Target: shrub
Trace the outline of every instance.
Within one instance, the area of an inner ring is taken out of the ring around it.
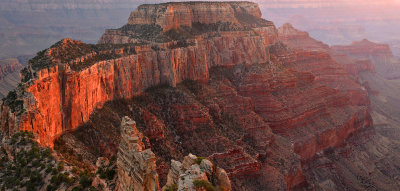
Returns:
[[[114,154],[113,156],[111,156],[109,161],[110,165],[114,164],[116,162],[117,158]]]
[[[51,148],[47,148],[43,151],[42,156],[46,157],[50,157],[52,153],[52,152]]]
[[[47,174],[51,172],[52,172],[52,166],[50,165],[46,168],[45,173]]]
[[[10,143],[13,145],[17,142],[17,138],[13,136]]]
[[[26,190],[29,191],[35,191],[35,186],[33,182],[32,181],[28,181],[26,184]]]
[[[50,184],[46,187],[46,191],[55,191],[56,189],[56,187],[51,184]]]
[[[195,163],[199,165],[200,165],[203,159],[205,159],[205,157],[198,157],[195,159]]]
[[[39,167],[40,165],[40,164],[39,160],[35,160],[32,162],[32,166],[35,167]]]
[[[82,186],[78,186],[74,187],[71,191],[79,191],[83,190]]]
[[[64,170],[64,163],[62,160],[59,164],[58,162],[57,169],[60,171]]]
[[[71,171],[71,172],[76,174],[78,171],[79,170],[75,167],[73,167]]]
[[[212,185],[211,184],[211,183],[205,180],[194,180],[193,182],[194,186],[198,188],[202,187],[203,188],[207,190],[205,191],[216,191],[216,188]]]
[[[173,184],[171,185],[164,190],[166,191],[177,191],[178,189],[178,188],[177,184]]]
[[[58,174],[58,172],[57,168],[52,168],[52,170],[51,174],[54,175]]]
[[[62,182],[62,176],[63,175],[60,174],[52,176],[51,180],[49,181],[54,185],[60,185]]]
[[[96,172],[96,174],[99,174],[100,176],[100,178],[102,178],[101,175],[105,173],[104,172],[103,168],[99,167]]]
[[[85,188],[90,186],[92,182],[92,179],[89,177],[85,175],[81,177],[79,182],[82,187]]]
[[[114,169],[107,169],[105,172],[105,177],[110,180],[112,180],[113,179],[116,172]]]

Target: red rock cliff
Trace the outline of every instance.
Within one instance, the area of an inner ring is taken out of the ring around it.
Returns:
[[[217,3],[203,2],[198,2],[182,3],[176,2],[178,3],[169,3],[154,5],[140,5],[137,10],[131,13],[128,24],[157,24],[161,26],[165,32],[169,30],[169,29],[178,28],[182,26],[192,27],[192,23],[198,23],[209,24],[223,22],[240,23],[241,15],[245,15],[249,17],[261,18],[261,11],[256,3],[246,2]]]
[[[300,161],[310,160],[319,152],[330,147],[340,146],[350,136],[371,124],[365,92],[327,52],[304,50],[290,50],[278,41],[278,33],[273,24],[260,18],[252,3],[174,3],[157,5],[145,5],[132,14],[129,25],[122,28],[106,32],[97,45],[90,45],[67,39],[38,54],[22,75],[23,85],[17,92],[15,98],[2,105],[1,128],[10,134],[20,129],[33,131],[39,135],[39,143],[52,146],[55,139],[63,133],[75,129],[89,120],[95,109],[100,108],[108,101],[140,95],[145,89],[155,85],[167,83],[173,87],[185,80],[195,80],[204,84],[206,88],[196,99],[188,95],[180,97],[173,95],[172,103],[166,106],[174,121],[172,125],[158,125],[168,120],[159,120],[153,113],[163,106],[149,103],[154,109],[144,110],[147,136],[163,139],[173,139],[168,134],[172,129],[182,136],[181,144],[185,149],[208,156],[226,170],[232,181],[232,187],[241,190],[261,189],[267,186],[278,189],[289,189],[305,182]],[[160,16],[178,21],[176,25],[167,20],[153,21],[154,25],[143,19],[154,15],[154,9],[161,11]],[[175,146],[176,142],[167,140],[166,153],[178,151],[182,147]],[[221,121],[227,122],[225,134],[214,125]],[[169,7],[174,15],[168,14],[158,7]],[[225,17],[230,16],[235,23],[225,23]],[[258,183],[253,185],[248,177],[256,177]],[[242,6],[240,14],[234,13],[237,6]],[[186,17],[187,11],[194,13],[195,17]],[[204,140],[212,144],[202,147]],[[223,20],[211,20],[210,15]],[[150,123],[150,118],[157,122]],[[120,43],[135,42],[130,44]]]
[[[335,53],[339,53],[344,54],[353,59],[360,60],[371,60],[377,73],[389,79],[395,79],[400,78],[399,73],[400,75],[400,62],[396,59],[395,59],[389,46],[384,44],[380,44],[374,43],[365,39],[358,42],[354,42],[350,45],[344,46],[333,46],[332,49]]]
[[[154,50],[153,45],[144,45],[115,49],[115,45],[108,52],[100,48],[95,48],[77,41],[66,39],[56,44],[36,58],[36,62],[30,64],[28,74],[23,77],[31,75],[34,77],[25,84],[25,93],[18,98],[24,102],[24,111],[18,116],[9,112],[7,106],[3,106],[3,130],[14,132],[17,128],[36,132],[39,136],[39,142],[44,145],[53,146],[53,140],[66,131],[74,129],[88,120],[93,110],[100,107],[107,101],[122,98],[129,98],[140,93],[147,88],[159,84],[169,84],[173,86],[186,79],[190,79],[207,82],[209,78],[209,68],[216,66],[224,66],[229,67],[244,63],[264,63],[268,61],[266,46],[277,41],[275,26],[262,26],[251,30],[229,31],[220,31],[216,37],[200,35],[187,40],[190,44],[179,45],[177,41],[156,44],[159,50]],[[225,11],[218,10],[215,14],[226,14]],[[230,7],[237,4],[224,3]],[[257,20],[266,21],[259,18],[254,18]],[[214,11],[211,7],[209,11]]]

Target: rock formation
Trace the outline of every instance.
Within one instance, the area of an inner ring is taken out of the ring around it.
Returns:
[[[150,149],[146,149],[142,141],[143,137],[143,134],[139,132],[134,121],[126,116],[122,119],[121,126],[121,143],[120,141],[117,160],[118,176],[118,181],[116,190],[127,191],[155,191],[160,190],[159,186],[158,175],[156,169],[156,156]],[[185,157],[182,163],[174,160],[171,161],[171,168],[169,171],[166,184],[162,189],[175,188],[180,191],[196,190],[202,187],[207,186],[215,187],[219,190],[224,191],[231,191],[231,183],[225,170],[215,166],[210,160],[195,156],[195,155],[190,154]],[[197,183],[203,183],[198,185],[195,181],[200,181]]]
[[[175,187],[178,191],[193,190],[197,190],[202,188],[208,190],[209,187],[213,187],[218,190],[225,191],[231,191],[231,184],[228,175],[224,169],[215,166],[210,160],[195,156],[195,155],[190,154],[184,157],[183,163],[173,160],[171,162],[171,168],[169,171],[167,178],[167,182],[163,189],[163,190]]]
[[[19,81],[19,72],[23,67],[23,65],[17,60],[19,59],[10,59],[0,60],[0,98],[1,98],[5,97],[8,93],[10,91],[14,89],[17,85]]]
[[[358,60],[370,60],[374,65],[376,72],[388,79],[396,79],[400,78],[399,73],[400,75],[400,62],[396,59],[395,59],[389,46],[384,44],[377,44],[365,39],[358,42],[354,42],[350,45],[346,46],[333,46],[332,48],[334,52],[345,54],[351,58]]]
[[[198,36],[194,39],[187,39],[196,43],[183,46],[177,40],[161,44],[136,46],[132,45],[123,46],[111,45],[103,45],[93,46],[67,39],[61,41],[45,51],[40,52],[23,72],[22,76],[24,84],[23,88],[25,93],[19,96],[19,100],[24,100],[24,112],[17,116],[7,113],[7,105],[3,110],[3,116],[7,116],[2,122],[7,131],[13,132],[13,126],[32,131],[39,134],[39,143],[52,146],[54,139],[67,130],[73,129],[86,122],[94,109],[100,107],[107,101],[122,98],[129,98],[140,93],[145,89],[154,85],[167,83],[174,86],[186,79],[198,80],[204,82],[208,81],[209,75],[209,68],[216,66],[232,66],[242,63],[265,63],[268,59],[265,46],[276,41],[276,31],[273,25],[269,26],[261,25],[261,27],[243,31],[221,31],[217,37],[210,37]],[[251,18],[256,21],[267,22],[260,18]],[[153,50],[155,45],[160,51]]]
[[[130,190],[145,191],[154,191],[159,190],[158,179],[158,175],[156,171],[156,158],[153,152],[149,149],[144,149],[144,145],[142,141],[143,134],[139,132],[136,128],[135,122],[128,117],[123,117],[121,124],[121,141],[119,145],[119,150],[117,159],[118,173],[118,181],[117,190],[126,191]]]
[[[362,130],[348,139],[342,147],[334,149],[330,148],[321,153],[317,154],[313,159],[303,167],[307,180],[318,188],[324,190],[343,190],[347,189],[360,190],[373,188],[383,190],[391,190],[397,186],[392,177],[399,177],[399,169],[391,165],[399,163],[399,152],[394,152],[398,146],[397,141],[399,137],[400,128],[400,124],[396,119],[399,114],[398,105],[400,102],[397,98],[398,90],[399,85],[394,77],[399,74],[396,70],[397,62],[386,45],[379,45],[366,40],[346,46],[334,46],[333,48],[312,43],[316,41],[307,36],[303,32],[290,28],[291,33],[280,34],[280,38],[288,35],[292,38],[283,38],[284,43],[290,47],[296,49],[304,49],[315,50],[316,46],[322,48],[323,52],[328,52],[333,59],[344,67],[344,69],[356,79],[362,87],[368,90],[368,96],[371,103],[370,108],[375,129],[366,129]],[[296,43],[300,41],[306,44],[302,47]],[[389,73],[394,75],[386,76],[381,76]],[[375,71],[375,67],[380,67],[380,70]],[[393,71],[384,70],[392,67]],[[364,170],[359,170],[362,165]]]
[[[278,28],[279,39],[284,43],[290,47],[296,49],[301,49],[315,51],[321,51],[326,52],[329,48],[329,46],[325,44],[310,37],[308,33],[303,31],[300,31],[296,29],[289,23],[285,23],[285,24]]]
[[[257,18],[261,18],[261,12],[257,4],[248,2],[215,3],[205,2],[198,2],[182,3],[176,2],[178,3],[169,3],[154,5],[140,5],[137,10],[131,13],[128,23],[129,25],[152,24],[159,25],[165,31],[172,29],[177,29],[183,26],[189,27],[191,28],[194,23],[209,24],[217,23],[250,24],[252,23],[244,23],[244,19],[251,19],[252,17]]]
[[[198,165],[185,165],[181,173],[177,161],[171,164],[174,170],[168,171],[171,159],[177,160],[191,153],[207,157],[211,163],[225,169],[226,173],[214,167],[219,181],[207,180],[214,186],[227,187],[226,175],[230,178],[230,184],[233,190],[287,190],[299,188],[320,188],[309,183],[315,180],[311,170],[307,168],[315,158],[327,150],[337,148],[347,143],[348,139],[372,126],[367,92],[354,77],[350,76],[344,67],[334,60],[326,46],[311,39],[305,33],[298,35],[296,30],[287,25],[278,31],[272,23],[261,18],[257,4],[245,2],[191,2],[141,6],[132,13],[128,24],[119,29],[107,30],[95,46],[66,38],[38,54],[21,73],[22,85],[5,99],[1,109],[1,130],[10,135],[20,129],[32,131],[38,134],[38,141],[43,145],[53,146],[56,139],[75,132],[96,132],[84,134],[91,139],[79,140],[83,145],[93,143],[86,148],[94,148],[98,151],[113,152],[119,147],[113,143],[119,128],[113,124],[121,117],[129,115],[139,123],[138,128],[147,136],[146,141],[139,141],[143,135],[135,130],[126,131],[122,128],[119,163],[121,171],[120,189],[143,185],[151,190],[157,189],[155,169],[162,184],[177,184],[178,188],[191,187],[193,182],[180,180],[176,183],[176,177],[186,177],[190,180],[202,177],[210,168],[202,168]],[[303,49],[296,43],[290,48],[290,42],[298,37],[310,45]],[[129,168],[138,164],[142,167],[138,172]],[[106,119],[114,121],[108,126],[103,125]]]

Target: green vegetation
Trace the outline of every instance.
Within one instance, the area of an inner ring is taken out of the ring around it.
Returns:
[[[145,43],[118,44],[86,44],[78,41],[70,40],[61,40],[53,45],[48,49],[38,52],[36,56],[29,61],[29,65],[31,65],[33,70],[36,71],[54,66],[55,64],[60,63],[66,64],[79,58],[85,57],[84,61],[72,64],[70,68],[77,71],[83,69],[97,62],[102,61],[114,59],[127,55],[136,54],[135,47]],[[23,79],[22,77],[22,82],[28,82],[36,74],[32,74],[26,67],[22,71]],[[123,49],[122,54],[118,51],[114,51],[118,49]]]
[[[90,186],[92,182],[92,178],[90,176],[84,175],[82,176],[81,176],[79,181],[80,185],[84,188],[86,188]]]
[[[33,74],[31,73],[27,67],[26,67],[21,70],[22,79],[21,77],[21,82],[25,83],[26,82],[27,82],[31,79],[33,78]]]
[[[35,57],[28,61],[29,65],[31,65],[33,70],[39,70],[45,68],[47,68],[53,65],[54,65],[51,60],[49,56],[48,57],[47,52],[48,48],[37,53],[37,55]]]
[[[11,90],[5,98],[3,98],[3,102],[10,108],[11,112],[16,113],[16,111],[18,116],[24,112],[23,104],[24,104],[23,100],[19,99],[17,94],[16,90],[13,90],[12,92]]]
[[[13,135],[10,141],[10,144],[16,147],[20,147],[19,152],[15,153],[15,158],[12,162],[7,159],[7,153],[3,153],[3,157],[1,160],[0,170],[5,172],[0,179],[6,180],[2,185],[2,187],[9,189],[13,188],[24,187],[28,190],[35,190],[36,186],[43,184],[44,177],[40,171],[40,167],[46,163],[45,156],[43,156],[44,149],[39,148],[36,142],[33,141],[34,135],[32,132],[23,131],[17,133]]]
[[[170,49],[182,48],[183,47],[193,46],[196,44],[193,42],[189,42],[186,40],[180,40],[176,42],[176,43],[169,46],[167,47]]]
[[[101,179],[113,180],[115,176],[116,172],[116,167],[115,163],[117,159],[115,155],[112,155],[109,160],[109,164],[105,167],[99,167],[96,172],[96,174],[98,174]]]
[[[181,84],[185,87],[191,92],[196,95],[200,94],[200,93],[204,92],[203,85],[198,82],[194,80],[184,80]]]
[[[198,157],[195,159],[195,163],[199,165],[200,165],[203,159],[205,159],[205,157]]]
[[[207,190],[205,191],[216,191],[216,188],[209,182],[205,180],[194,180],[193,182],[194,186],[198,188],[203,188]]]
[[[0,154],[0,172],[5,172],[0,174],[0,180],[6,180],[4,181],[0,181],[0,187],[6,189],[13,189],[20,190],[24,188],[29,191],[37,190],[46,184],[44,180],[50,179],[49,184],[45,187],[47,191],[57,190],[62,185],[73,185],[77,178],[69,172],[65,170],[65,163],[62,161],[58,163],[52,155],[52,150],[49,148],[40,147],[38,143],[33,140],[35,136],[32,132],[22,131],[13,135],[9,142],[10,146],[14,148],[10,154],[14,155],[14,160],[8,160],[8,154],[3,150]]]
[[[97,170],[96,174],[99,174],[99,176],[101,179],[105,179],[112,180],[114,177],[116,173],[115,169],[111,168],[107,168],[105,169],[101,167]]]
[[[168,38],[163,35],[162,34],[162,30],[163,30],[160,25],[154,24],[136,24],[132,25],[128,24],[118,29],[116,29],[116,31],[120,31],[124,34],[122,35],[128,36],[132,38],[145,40],[148,41],[163,42],[167,42]]]
[[[189,27],[181,27],[177,29],[171,29],[165,32],[165,34],[169,39],[170,40],[185,40],[190,38],[194,38],[194,36],[192,32]]]
[[[110,157],[109,163],[111,164],[115,164],[116,160],[117,160],[117,156],[115,155],[114,155]]]
[[[177,184],[172,184],[172,185],[166,188],[165,191],[177,191],[178,189],[178,188]]]

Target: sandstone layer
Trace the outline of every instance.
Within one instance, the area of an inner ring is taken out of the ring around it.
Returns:
[[[203,2],[198,2],[182,3],[176,2],[178,3],[169,3],[154,5],[140,5],[137,10],[131,13],[128,24],[154,24],[160,25],[165,32],[171,29],[176,29],[183,26],[192,27],[193,23],[211,24],[221,22],[228,22],[236,24],[243,23],[244,25],[244,20],[240,20],[243,16],[252,17],[260,19],[261,17],[261,11],[256,3],[246,2],[217,3]]]
[[[340,147],[348,138],[372,125],[367,93],[353,77],[325,51],[289,48],[280,41],[293,30],[288,26],[279,34],[273,23],[262,19],[257,4],[247,2],[231,3],[176,3],[142,6],[132,13],[128,24],[119,29],[107,30],[96,46],[69,39],[65,39],[38,54],[21,73],[22,85],[3,103],[1,111],[1,130],[10,135],[21,129],[32,131],[38,135],[38,141],[43,145],[54,146],[54,141],[62,135],[86,132],[90,139],[75,139],[87,148],[94,148],[92,155],[115,154],[118,147],[114,141],[120,139],[115,122],[127,114],[141,124],[138,128],[147,138],[143,144],[151,148],[157,158],[157,171],[161,183],[167,182],[169,160],[178,160],[190,153],[207,157],[216,165],[224,168],[231,181],[232,190],[260,190],[264,189],[285,190],[300,188],[314,188],[308,182],[303,167],[318,154],[329,148]],[[106,110],[109,106],[122,101],[118,109]],[[318,43],[309,47],[325,46]],[[114,121],[108,127],[106,120]],[[134,184],[124,184],[126,188]],[[75,136],[66,136],[73,140]],[[128,177],[125,182],[131,182]]]
[[[119,146],[117,161],[118,175],[118,181],[116,190],[127,191],[156,191],[160,190],[157,171],[156,170],[156,155],[149,149],[145,149],[145,145],[142,141],[144,136],[136,127],[136,122],[126,116],[122,119],[121,126],[121,142]],[[185,157],[182,163],[174,160],[171,161],[171,168],[169,171],[166,185],[161,190],[177,188],[178,191],[193,191],[201,189],[205,189],[207,185],[222,191],[231,191],[231,183],[225,170],[215,166],[210,160],[190,154]],[[201,181],[202,185],[198,185]]]
[[[377,44],[365,39],[358,42],[354,42],[350,45],[346,46],[333,46],[332,49],[336,52],[345,54],[350,57],[354,59],[361,60],[370,60],[374,65],[375,69],[377,73],[383,76],[387,79],[396,79],[400,78],[399,73],[400,75],[400,62],[396,59],[394,57],[390,49],[389,45],[381,44]]]
[[[324,51],[329,53],[333,59],[344,67],[346,71],[354,77],[364,89],[368,90],[368,97],[371,103],[370,107],[374,128],[370,128],[364,129],[353,135],[339,148],[334,149],[329,148],[314,156],[312,160],[303,167],[307,180],[319,189],[324,190],[362,190],[367,189],[392,190],[399,185],[394,180],[399,178],[399,168],[393,164],[398,164],[398,149],[400,133],[400,124],[397,118],[399,114],[398,105],[399,101],[397,97],[399,86],[398,80],[382,76],[384,69],[390,67],[395,68],[397,62],[386,45],[380,45],[365,40],[346,46],[339,46],[328,49],[326,45],[318,47],[324,47]],[[307,36],[302,32],[292,28],[290,33],[280,34],[280,38],[288,35],[292,38],[284,38],[284,42],[290,47],[296,49],[304,49],[315,50],[316,41]],[[304,47],[298,46],[298,41],[307,42]],[[399,74],[395,71],[391,71],[395,76]],[[377,73],[375,67],[381,67]],[[361,45],[366,47],[360,49]]]
[[[7,96],[8,92],[14,89],[17,85],[19,81],[19,73],[23,66],[19,61],[18,59],[13,58],[11,59],[0,60],[0,98]]]
[[[130,190],[141,191],[155,191],[159,190],[158,179],[158,175],[156,171],[156,156],[152,153],[150,149],[144,149],[144,145],[142,141],[143,135],[137,130],[135,122],[131,119],[127,117],[123,117],[121,124],[121,141],[119,145],[119,150],[117,159],[118,173],[118,179],[117,190],[126,191]]]

